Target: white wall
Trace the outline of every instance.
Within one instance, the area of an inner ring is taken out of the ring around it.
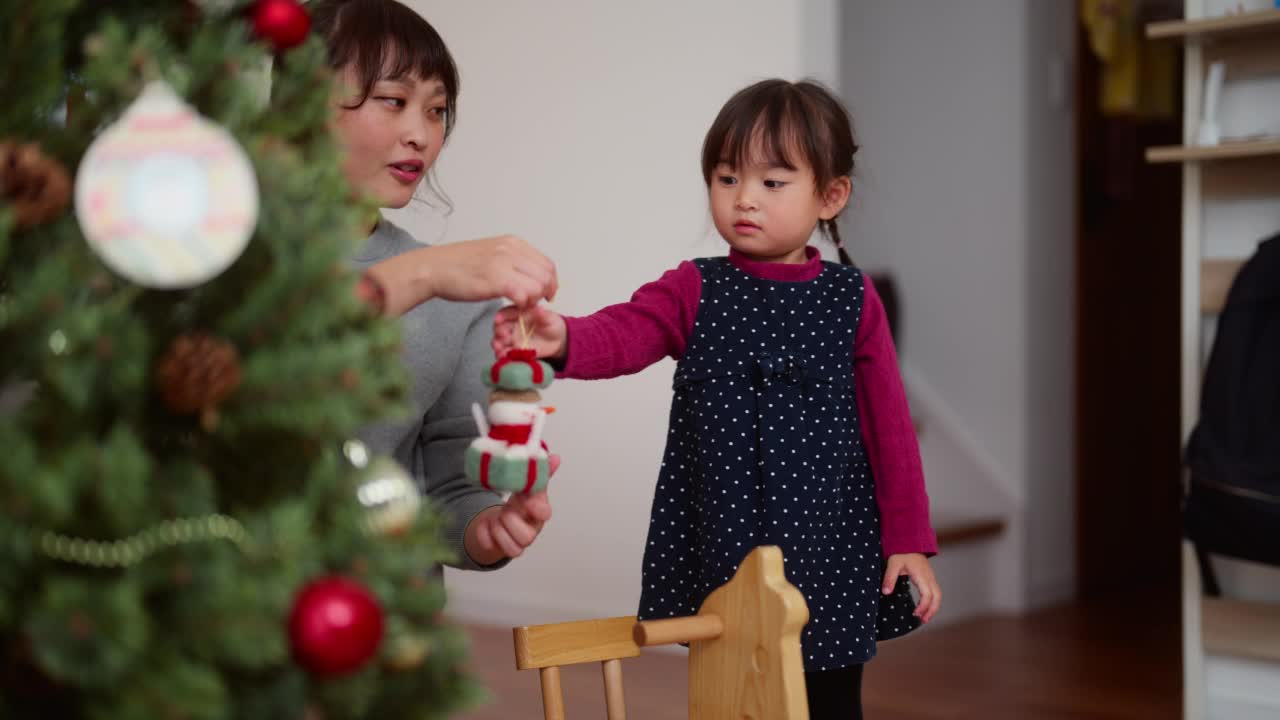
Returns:
[[[685,258],[723,252],[712,235],[698,163],[702,137],[722,103],[738,88],[766,76],[835,78],[835,1],[715,0],[618,3],[592,0],[518,1],[477,0],[409,2],[437,27],[455,55],[463,76],[456,133],[438,163],[439,178],[457,208],[447,221],[425,207],[394,215],[423,240],[457,240],[513,231],[527,238],[557,261],[563,289],[556,306],[566,313],[584,313],[627,298],[632,290]],[[665,362],[629,379],[592,383],[565,381],[552,386],[545,396],[560,408],[548,430],[548,443],[564,457],[563,468],[550,485],[555,517],[528,555],[497,574],[450,574],[451,611],[462,618],[508,624],[634,613],[651,496],[664,439],[673,364]]]
[[[925,442],[938,431],[960,439],[952,445],[971,457],[942,458],[926,469],[935,506],[963,502],[961,495],[983,490],[950,470],[961,463],[985,469],[986,496],[1005,497],[1015,511],[1014,526],[997,552],[1002,561],[990,581],[996,603],[1014,608],[1066,598],[1073,588],[1074,561],[1071,396],[1073,158],[1068,69],[1072,48],[1071,4],[1046,0],[968,0],[962,3],[921,0],[850,0],[842,5],[841,86],[853,114],[862,146],[853,210],[845,224],[855,259],[866,266],[890,268],[900,279],[904,308],[903,357],[917,412],[925,415]]]

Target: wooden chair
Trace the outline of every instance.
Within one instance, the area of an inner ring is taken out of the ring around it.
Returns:
[[[785,580],[781,549],[770,546],[753,549],[731,581],[710,594],[697,616],[638,623],[633,616],[514,628],[516,665],[519,670],[536,669],[540,671],[545,720],[565,720],[559,668],[567,664],[602,662],[608,720],[625,720],[621,659],[638,656],[641,647],[689,642],[689,720],[804,720],[808,718],[799,635],[809,616],[802,594]]]

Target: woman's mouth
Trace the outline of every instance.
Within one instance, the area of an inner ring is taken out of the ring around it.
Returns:
[[[389,164],[389,169],[392,175],[397,179],[405,183],[416,183],[420,178],[423,172],[424,165],[421,161],[414,160]]]

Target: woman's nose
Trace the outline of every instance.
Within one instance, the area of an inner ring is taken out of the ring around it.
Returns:
[[[420,122],[409,119],[403,129],[402,134],[402,140],[404,144],[409,146],[418,151],[425,150],[429,143],[430,134],[425,121]]]
[[[425,149],[427,144],[425,133],[413,131],[408,131],[403,137],[403,143],[417,151],[421,151]]]

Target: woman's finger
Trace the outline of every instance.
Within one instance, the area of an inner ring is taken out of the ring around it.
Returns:
[[[548,262],[543,262],[543,258],[526,258],[516,263],[514,269],[518,272],[532,278],[544,287],[549,287],[553,277],[554,269]]]
[[[550,299],[552,294],[553,276],[545,267],[535,263],[524,263],[516,267],[515,271],[528,283],[526,287],[530,289],[530,305],[544,299]]]
[[[521,313],[519,309],[512,306],[508,306],[500,309],[495,316],[495,326],[501,325],[510,326],[510,324],[518,322]]]
[[[499,523],[495,523],[492,527],[492,532],[496,543],[505,555],[512,558],[518,557],[523,552],[523,548],[515,542],[504,527]]]
[[[537,536],[537,532],[523,516],[517,512],[508,511],[500,514],[500,522],[511,538],[522,548],[528,547]]]
[[[547,492],[543,491],[531,495],[524,499],[522,509],[524,517],[536,528],[540,529],[551,518],[552,512]],[[558,455],[550,455],[552,467],[558,466]]]
[[[476,525],[475,539],[480,549],[486,552],[490,552],[494,550],[496,546],[490,530],[490,524],[487,519],[481,519]]]

